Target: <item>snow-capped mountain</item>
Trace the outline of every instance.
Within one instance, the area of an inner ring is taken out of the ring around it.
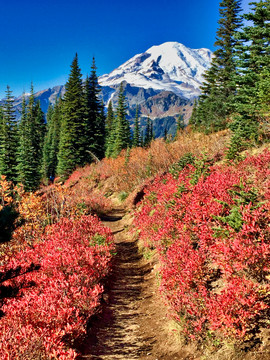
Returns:
[[[120,84],[123,82],[126,101],[128,109],[128,117],[132,127],[137,105],[139,108],[141,123],[144,125],[148,116],[153,121],[154,131],[157,137],[163,136],[165,129],[170,133],[174,133],[176,128],[176,120],[180,113],[187,124],[192,112],[194,98],[200,95],[200,87],[203,81],[203,74],[210,66],[213,55],[211,51],[205,48],[199,49],[191,49],[180,43],[174,42],[167,42],[158,46],[154,46],[143,53],[136,55],[113,71],[109,74],[99,77],[99,82],[102,87],[101,97],[106,107],[111,99],[114,109],[117,105]],[[46,113],[50,103],[54,104],[57,98],[64,95],[66,86],[60,85],[52,88],[41,91],[35,94],[35,98],[40,101],[42,110]],[[22,97],[18,97],[15,101],[16,114],[19,119],[20,113],[22,101]]]
[[[150,89],[157,91],[168,91],[185,98],[190,99],[200,94],[200,87],[203,81],[203,74],[210,66],[213,54],[210,50],[204,48],[200,49],[191,49],[178,42],[167,42],[158,46],[154,46],[143,53],[136,55],[113,71],[109,74],[104,75],[99,78],[99,82],[101,86],[114,87],[124,81],[131,85],[139,88]]]

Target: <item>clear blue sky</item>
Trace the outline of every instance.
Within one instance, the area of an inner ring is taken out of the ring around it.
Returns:
[[[121,0],[15,0],[11,1],[1,1],[0,18],[0,98],[4,97],[6,85],[10,86],[13,94],[17,96],[29,91],[31,81],[33,81],[35,91],[66,83],[73,57],[78,51],[79,61],[84,76],[90,72],[91,58],[95,56],[99,75],[110,72],[131,57],[146,50],[150,47],[168,41],[178,41],[191,48],[198,48],[205,47],[214,50],[215,35],[217,28],[219,0],[137,0],[133,1]],[[247,11],[249,0],[243,0],[242,8]]]

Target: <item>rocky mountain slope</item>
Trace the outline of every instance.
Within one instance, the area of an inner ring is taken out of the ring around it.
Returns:
[[[206,49],[191,49],[177,42],[167,42],[158,46],[153,46],[144,53],[136,55],[132,58],[116,69],[109,74],[101,76],[99,79],[100,85],[111,87],[125,81],[132,86],[145,89],[152,89],[159,92],[164,91],[171,92],[183,98],[191,99],[200,94],[200,87],[203,81],[203,75],[206,69],[208,69],[212,58],[212,54],[210,50]]]

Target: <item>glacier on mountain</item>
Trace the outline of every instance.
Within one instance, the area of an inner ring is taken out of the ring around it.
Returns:
[[[147,89],[151,88],[158,91],[169,91],[174,93],[179,96],[189,99],[196,97],[200,94],[200,87],[203,81],[203,73],[210,67],[213,56],[212,52],[208,49],[203,48],[199,49],[191,49],[180,43],[176,42],[167,42],[157,46],[153,46],[143,53],[136,55],[119,67],[108,74],[99,77],[99,82],[101,86],[105,86],[112,87],[118,85],[124,81],[133,86]]]

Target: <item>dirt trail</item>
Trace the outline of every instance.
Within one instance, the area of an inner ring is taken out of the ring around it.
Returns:
[[[184,351],[180,354],[168,346],[171,340],[164,328],[166,317],[165,309],[159,296],[155,272],[151,263],[146,261],[139,252],[136,241],[129,238],[125,230],[129,223],[123,209],[117,209],[102,219],[104,224],[112,229],[115,237],[117,252],[113,265],[113,269],[108,284],[108,291],[105,297],[106,302],[103,307],[102,313],[92,322],[88,338],[82,349],[82,359],[97,360],[128,360],[137,359],[160,360],[187,359],[194,359],[185,355]]]

